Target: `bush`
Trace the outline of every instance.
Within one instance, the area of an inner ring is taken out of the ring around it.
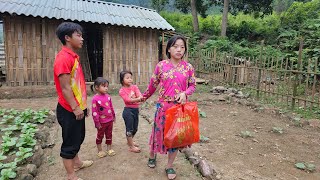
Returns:
[[[228,39],[222,39],[219,37],[221,29],[221,24],[222,14],[210,15],[205,18],[199,17],[199,23],[200,33],[193,33],[192,20],[191,14],[161,12],[161,14],[176,30],[179,33],[185,34],[191,37],[189,43],[190,51],[194,51],[200,48],[209,49],[217,48],[219,52],[230,52],[237,56],[260,56],[260,41],[264,39],[265,45],[264,54],[268,57],[280,57],[289,58],[294,61],[296,67],[299,47],[299,42],[302,36],[304,40],[303,56],[304,62],[303,66],[305,67],[308,58],[320,58],[320,0],[315,0],[306,3],[300,2],[294,2],[288,10],[281,14],[274,13],[271,15],[267,15],[261,18],[257,18],[253,15],[240,13],[233,15],[229,14],[228,19],[228,24],[227,33]]]
[[[278,36],[278,31],[280,24],[280,16],[275,14],[273,15],[266,16],[263,18],[256,18],[252,15],[247,15],[240,13],[236,16],[229,14],[228,20],[228,25],[227,34],[232,40],[241,41],[242,39],[246,39],[250,41],[255,41],[265,39],[272,41]],[[176,30],[179,33],[185,34],[191,36],[193,31],[192,18],[191,14],[185,14],[176,12],[174,13],[164,11],[160,13]],[[201,34],[206,34],[210,36],[219,36],[221,31],[221,25],[222,15],[210,15],[205,18],[199,17],[199,28]]]
[[[240,57],[260,57],[261,45],[256,43],[251,43],[245,40],[243,40],[240,42],[235,42],[231,41],[226,38],[215,37],[215,39],[213,39],[207,40],[202,49],[207,50],[211,50],[215,48],[216,48],[218,52],[224,52],[231,53],[235,56]],[[261,54],[265,57],[283,57],[284,55],[280,50],[273,47],[269,45],[265,45],[263,50],[263,54]]]
[[[211,15],[204,18],[200,17],[199,20],[199,24],[200,32],[203,33],[210,35],[219,35],[221,30],[221,26],[222,16],[220,15]]]
[[[227,35],[232,39],[238,41],[244,39],[248,40],[249,41],[258,41],[264,39],[268,42],[273,40],[277,35],[280,23],[280,18],[277,14],[266,16],[263,18],[256,18],[252,15],[247,15],[240,13],[238,15],[234,16],[230,14],[228,20],[228,24]]]
[[[313,0],[313,1],[305,3],[301,2],[294,2],[288,10],[281,15],[281,24],[283,28],[292,28],[298,31],[300,27],[303,27],[304,22],[309,19],[315,19],[319,17],[320,7],[320,0]]]
[[[167,20],[168,24],[169,23],[175,28],[176,32],[181,33],[187,35],[191,35],[193,31],[192,17],[191,14],[186,14],[175,12],[174,13],[170,12],[163,11],[159,13],[163,18]]]

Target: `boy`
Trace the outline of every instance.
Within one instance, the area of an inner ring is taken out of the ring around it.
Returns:
[[[84,76],[80,62],[79,57],[75,52],[77,50],[81,48],[83,44],[82,31],[82,27],[76,23],[68,22],[63,22],[57,27],[56,34],[63,45],[62,49],[57,55],[54,64],[54,80],[58,97],[58,103],[56,111],[58,121],[62,129],[62,137],[63,141],[61,147],[60,156],[62,157],[64,166],[67,172],[67,176],[68,180],[82,180],[75,175],[75,171],[91,166],[94,161],[80,161],[78,154],[80,147],[83,142],[85,135],[85,118],[89,113],[87,107],[87,96]]]

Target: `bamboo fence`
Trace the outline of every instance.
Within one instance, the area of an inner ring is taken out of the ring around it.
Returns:
[[[189,54],[189,60],[194,66],[198,77],[200,77],[212,80],[217,85],[223,85],[237,87],[241,87],[249,90],[254,94],[254,98],[259,99],[266,99],[270,101],[282,103],[291,108],[300,108],[314,110],[320,108],[319,81],[320,77],[319,66],[319,58],[303,60],[302,56],[303,40],[300,44],[298,59],[267,57],[263,55],[263,44],[262,42],[260,56],[258,57],[235,57],[232,55],[223,53],[219,53],[215,50],[200,50]]]

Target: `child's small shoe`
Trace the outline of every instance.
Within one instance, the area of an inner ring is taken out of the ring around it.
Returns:
[[[103,157],[107,156],[107,153],[103,151],[99,151],[97,154],[97,155],[99,158],[103,158]]]
[[[116,155],[115,151],[111,149],[107,151],[107,153],[109,156],[113,156]]]

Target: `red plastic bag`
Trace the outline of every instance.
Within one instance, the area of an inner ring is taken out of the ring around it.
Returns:
[[[165,113],[166,117],[164,132],[164,145],[168,148],[172,148],[183,147],[194,143],[199,142],[200,138],[199,127],[199,115],[197,106],[197,102],[188,102],[183,105],[179,104],[167,109]]]

